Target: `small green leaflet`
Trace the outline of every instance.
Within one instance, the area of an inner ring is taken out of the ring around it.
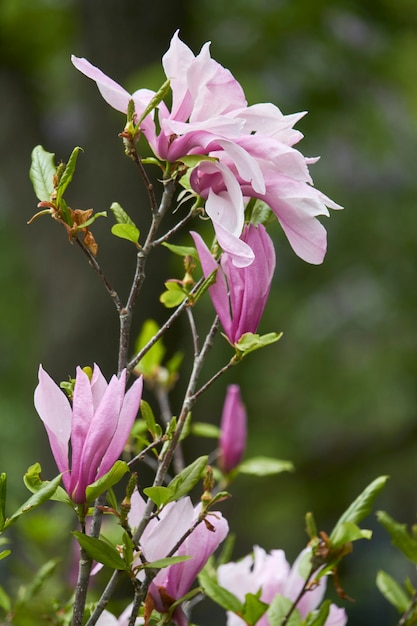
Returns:
[[[260,456],[243,461],[238,468],[239,473],[258,476],[267,476],[277,474],[286,471],[293,471],[295,466],[289,461]]]
[[[36,196],[41,201],[50,201],[52,195],[54,191],[53,177],[56,173],[55,158],[55,154],[45,151],[41,144],[33,148],[31,165],[29,175],[33,185]]]
[[[75,170],[77,158],[79,153],[83,149],[80,147],[76,147],[72,152],[68,161],[66,165],[63,173],[59,181],[57,189],[56,202],[57,206],[59,206],[62,197],[66,189],[70,183],[73,177]]]
[[[411,603],[411,598],[395,580],[390,575],[383,571],[379,571],[376,580],[376,584],[379,590],[386,599],[389,602],[397,609],[400,614],[403,614],[409,607]]]
[[[414,563],[417,563],[417,539],[412,536],[408,531],[406,524],[402,524],[397,522],[384,511],[377,511],[377,520],[382,524],[389,534],[391,538],[393,545],[399,549],[406,557]]]
[[[95,560],[110,568],[120,570],[129,570],[130,566],[122,559],[118,551],[106,541],[85,535],[84,533],[77,531],[72,531],[72,533],[77,539],[80,545],[85,551],[91,559]]]

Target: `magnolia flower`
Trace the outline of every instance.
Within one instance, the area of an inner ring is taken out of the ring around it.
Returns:
[[[246,425],[247,421],[247,417],[245,407],[241,399],[240,390],[239,385],[228,385],[226,397],[223,409],[220,427],[221,432],[219,444],[219,464],[221,468],[225,473],[229,473],[240,463],[246,447],[247,429]]]
[[[261,548],[255,545],[253,554],[244,557],[240,562],[232,562],[222,565],[218,569],[218,581],[220,585],[235,595],[243,603],[247,593],[255,594],[261,589],[260,599],[267,604],[271,603],[278,593],[292,601],[296,600],[305,582],[305,578],[300,572],[301,565],[311,551],[307,548],[301,552],[291,568],[287,561],[283,550],[273,550],[268,554]],[[306,592],[297,604],[297,608],[303,620],[321,604],[326,588],[326,579],[321,578],[318,584]],[[344,610],[332,604],[324,626],[345,626],[347,618]],[[227,626],[242,626],[245,622],[234,613],[228,612],[227,617]],[[256,626],[269,626],[268,616],[264,614],[256,624]]]
[[[175,552],[175,556],[191,556],[188,560],[172,565],[160,570],[149,586],[147,603],[162,613],[167,612],[172,604],[188,592],[197,576],[209,558],[228,534],[228,524],[219,511],[210,511],[207,517],[208,525],[203,521],[199,523],[185,539]],[[150,521],[143,534],[140,541],[143,555],[148,562],[166,557],[194,525],[198,518],[201,511],[201,504],[194,508],[188,496],[166,506],[157,518]],[[129,519],[130,526],[134,527],[141,521],[146,504],[136,491],[132,497]],[[173,620],[179,626],[187,626],[188,622],[182,609],[178,606],[173,613]],[[139,572],[139,577],[143,577],[143,572]]]
[[[46,428],[52,452],[59,470],[63,475],[62,479],[67,493],[74,502],[80,504],[86,502],[86,488],[109,471],[124,448],[138,411],[142,392],[142,378],[137,379],[125,394],[126,371],[121,372],[120,378],[113,376],[109,384],[95,364],[91,380],[81,368],[77,368],[72,407],[66,395],[43,369],[39,366],[39,383],[35,391],[34,398],[35,407]]]
[[[318,159],[306,158],[293,147],[303,136],[292,127],[305,113],[285,115],[274,105],[266,103],[248,106],[242,87],[229,71],[210,57],[210,43],[204,44],[199,54],[195,55],[180,39],[177,31],[172,38],[169,49],[163,57],[162,64],[172,89],[172,102],[171,111],[162,100],[157,107],[157,125],[152,112],[141,121],[141,130],[158,159],[174,163],[189,155],[201,155],[211,157],[211,161],[204,160],[194,167],[190,180],[192,189],[206,200],[206,212],[211,219],[220,245],[238,267],[249,265],[254,259],[253,251],[240,237],[244,223],[244,202],[249,198],[260,198],[268,204],[277,217],[297,255],[308,262],[315,264],[322,262],[326,251],[326,231],[317,219],[318,215],[329,215],[328,208],[342,208],[314,188],[307,167]],[[140,89],[131,94],[86,60],[72,56],[72,61],[76,68],[95,81],[104,99],[117,110],[127,113],[129,100],[134,101],[136,121],[142,116],[154,93],[146,89]]]
[[[216,262],[212,255],[200,236],[196,233],[191,233],[195,242],[205,278],[209,276],[213,271],[218,270],[216,276],[216,282],[208,288],[215,309],[228,339],[233,345],[247,332],[255,333],[258,326],[268,298],[275,267],[275,252],[271,239],[262,225],[255,226],[251,224],[245,226],[241,239],[254,251],[255,259],[250,266],[242,267],[236,267],[229,253],[222,253],[220,263]]]

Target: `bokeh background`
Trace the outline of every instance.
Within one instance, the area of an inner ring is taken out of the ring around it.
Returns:
[[[39,143],[65,161],[76,144],[85,149],[68,196],[74,207],[105,210],[116,200],[145,225],[143,193],[132,165],[125,158],[118,136],[124,120],[103,102],[94,84],[71,67],[70,53],[85,57],[127,88],[156,88],[163,82],[160,61],[176,28],[196,54],[204,42],[211,39],[213,57],[231,70],[244,87],[249,102],[272,101],[285,113],[310,111],[296,126],[305,136],[299,147],[305,155],[323,157],[311,170],[316,186],[346,208],[325,220],[330,245],[323,266],[309,266],[295,256],[278,226],[272,229],[278,260],[272,293],[260,331],[285,331],[280,343],[254,354],[217,385],[196,408],[199,420],[218,422],[226,383],[239,382],[249,415],[250,429],[247,457],[260,453],[294,461],[296,472],[264,480],[240,477],[224,509],[238,538],[233,557],[243,556],[255,542],[267,549],[283,547],[292,561],[306,542],[304,513],[313,510],[320,528],[328,530],[347,505],[376,475],[389,474],[391,478],[377,505],[401,521],[414,524],[417,507],[416,323],[417,203],[417,4],[412,0],[290,0],[205,0],[150,3],[136,0],[0,0],[0,468],[9,474],[10,507],[27,497],[21,478],[27,466],[41,459],[46,477],[55,471],[32,400],[40,361],[56,380],[65,380],[78,364],[98,362],[108,376],[116,368],[117,319],[110,300],[77,248],[69,245],[61,228],[46,217],[26,226],[37,205],[28,176],[31,149]],[[340,571],[342,585],[355,602],[346,604],[351,625],[395,624],[398,617],[375,588],[375,573],[382,567],[401,580],[411,572],[390,546],[388,538],[371,516],[364,525],[374,529],[374,541],[358,543]],[[135,258],[130,246],[109,236],[109,219],[96,222],[100,261],[122,296],[127,293]],[[148,264],[149,285],[136,309],[136,331],[149,314],[162,321],[165,314],[157,301],[171,262],[167,254],[166,261]],[[51,545],[51,530],[60,512],[51,508],[51,528],[36,524],[36,513],[26,532]],[[22,552],[21,575],[31,578],[40,549]],[[226,345],[220,343],[208,367],[213,371],[231,355]],[[187,326],[178,324],[171,348],[181,348]],[[214,622],[204,603],[194,619],[202,625]],[[2,584],[15,580],[2,561]]]

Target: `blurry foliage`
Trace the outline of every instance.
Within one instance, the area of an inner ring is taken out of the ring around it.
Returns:
[[[266,549],[285,547],[293,558],[305,540],[302,516],[310,508],[326,530],[356,493],[377,474],[392,474],[381,505],[399,520],[413,520],[417,509],[415,478],[417,458],[417,342],[416,322],[417,212],[417,76],[417,4],[412,0],[380,0],[370,3],[353,0],[201,0],[182,9],[186,17],[178,19],[179,3],[164,5],[164,18],[197,53],[204,41],[212,40],[212,55],[235,74],[245,89],[249,102],[272,101],[286,114],[305,109],[310,113],[296,125],[306,136],[299,146],[304,154],[323,156],[310,170],[317,187],[346,208],[324,220],[329,234],[329,252],[323,266],[310,267],[295,257],[277,224],[271,229],[277,248],[277,268],[272,295],[259,331],[285,331],[280,343],[253,355],[197,404],[198,421],[218,421],[226,382],[240,382],[249,417],[250,451],[293,460],[297,472],[264,481],[238,478],[232,500],[223,507],[241,541],[235,556],[240,556],[258,540]],[[88,273],[72,248],[62,261],[57,249],[68,246],[64,238],[48,245],[47,251],[60,259],[46,284],[40,285],[34,266],[45,249],[32,241],[40,229],[27,234],[25,223],[36,205],[27,175],[31,148],[49,137],[60,108],[75,107],[71,86],[76,84],[86,99],[78,103],[85,124],[70,126],[64,139],[75,133],[74,144],[92,142],[85,158],[114,174],[92,182],[86,173],[79,195],[94,200],[97,190],[109,204],[116,200],[130,208],[129,203],[114,195],[129,188],[113,173],[128,167],[117,152],[117,121],[111,150],[99,148],[106,141],[98,119],[117,120],[117,113],[106,110],[95,89],[74,75],[68,56],[82,48],[100,50],[100,28],[89,28],[79,2],[44,0],[3,0],[0,4],[0,102],[8,117],[0,119],[2,161],[0,167],[1,302],[0,343],[2,347],[0,387],[2,469],[14,474],[12,442],[20,441],[15,467],[21,469],[40,458],[39,448],[30,446],[31,434],[41,430],[30,404],[38,361],[37,346],[50,357],[58,330],[54,322],[60,314],[73,328],[54,356],[56,365],[85,346],[91,326],[74,326],[76,302],[96,298],[90,274],[83,289],[72,277],[78,272]],[[388,606],[375,590],[375,573],[389,558],[399,573],[403,565],[390,548],[388,539],[378,528],[374,542],[358,548],[342,583],[348,594],[358,599],[348,610],[353,624],[392,624]],[[113,42],[137,60],[137,70],[124,80],[123,67],[114,77],[128,88],[158,87],[162,81],[158,55],[144,66],[141,62],[141,45],[148,46],[151,35],[138,23],[136,37],[124,38],[119,27]],[[111,33],[117,0],[100,4],[100,27]],[[51,292],[60,294],[50,302],[50,324],[37,322],[42,300]],[[169,41],[153,31],[152,46],[162,55]],[[62,288],[62,262],[71,275],[72,290]],[[229,356],[227,345],[209,364],[213,369]],[[163,278],[155,275],[152,307],[163,287]],[[58,143],[45,147],[62,155],[69,151]],[[13,188],[8,174],[11,163],[16,171]],[[9,101],[25,101],[14,113]],[[122,1],[128,21],[131,0]],[[112,259],[111,270],[127,273]],[[153,7],[140,1],[134,3],[149,12]],[[113,50],[104,51],[117,67]],[[99,328],[106,332],[109,323],[106,317]],[[47,226],[47,237],[53,237],[56,231]],[[113,316],[111,303],[107,303],[108,316]],[[211,314],[209,303],[202,316]],[[18,138],[10,129],[21,129]]]

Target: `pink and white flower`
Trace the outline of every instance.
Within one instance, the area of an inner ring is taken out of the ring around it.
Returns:
[[[154,112],[141,121],[141,129],[156,156],[163,161],[174,163],[189,155],[201,155],[211,157],[214,161],[202,161],[195,167],[190,180],[193,190],[206,200],[206,211],[212,221],[220,245],[238,267],[253,263],[254,252],[242,242],[241,235],[244,223],[245,202],[250,198],[260,198],[268,204],[277,217],[296,254],[309,263],[318,264],[323,261],[327,245],[325,229],[316,217],[329,214],[328,208],[338,209],[342,208],[313,187],[308,167],[318,159],[305,158],[294,146],[303,136],[292,127],[305,113],[285,115],[274,105],[265,103],[248,106],[242,87],[229,71],[210,57],[209,43],[204,44],[199,54],[195,55],[180,39],[177,31],[172,38],[169,48],[161,60],[172,90],[172,106],[170,111],[164,102],[158,104],[158,125],[154,124]],[[114,108],[126,114],[129,100],[133,100],[138,120],[155,93],[145,89],[140,89],[131,94],[87,61],[73,56],[72,61],[76,68],[95,81],[105,100]]]
[[[271,604],[276,595],[280,595],[292,601],[296,600],[305,583],[305,578],[300,571],[301,564],[308,556],[310,549],[303,550],[297,558],[292,567],[288,564],[283,550],[273,550],[267,554],[260,546],[255,546],[253,553],[245,557],[238,562],[232,562],[222,565],[218,569],[218,581],[220,585],[235,595],[243,603],[247,593],[255,594],[261,589],[260,599],[267,604]],[[307,591],[297,604],[297,608],[303,620],[321,604],[326,588],[326,579],[321,577],[319,584]],[[345,626],[347,619],[344,609],[332,604],[324,626]],[[227,626],[240,626],[245,623],[242,619],[232,612],[227,613]],[[270,626],[266,612],[255,625],[257,626]]]

